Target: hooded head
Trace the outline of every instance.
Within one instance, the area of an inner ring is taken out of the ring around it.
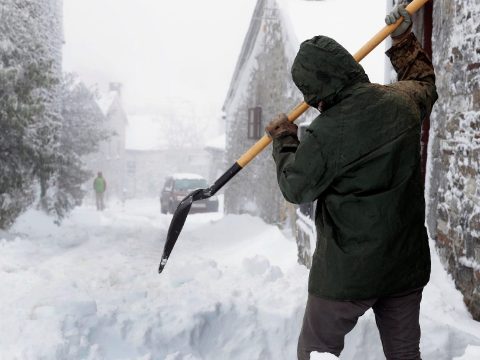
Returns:
[[[343,89],[360,82],[369,82],[368,76],[365,73],[361,65],[357,63],[350,53],[334,40],[325,36],[317,36],[309,40],[304,41],[301,45],[291,69],[293,81],[303,94],[306,103],[315,108],[322,102],[328,107],[335,103],[335,98]]]

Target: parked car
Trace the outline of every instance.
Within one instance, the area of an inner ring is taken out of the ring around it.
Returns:
[[[167,177],[166,179],[160,195],[160,204],[161,212],[165,214],[168,212],[172,213],[177,209],[178,205],[188,194],[197,189],[203,189],[209,187],[206,179],[199,175],[195,174],[178,173]],[[210,198],[193,202],[190,212],[214,212],[218,211],[219,204],[218,199],[215,195]]]

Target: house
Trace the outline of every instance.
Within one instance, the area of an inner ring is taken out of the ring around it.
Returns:
[[[223,107],[225,115],[226,141],[225,157],[227,164],[232,164],[263,135],[266,123],[279,112],[287,112],[304,99],[291,80],[290,68],[301,42],[319,34],[327,35],[335,39],[353,53],[361,47],[366,40],[351,35],[351,31],[345,31],[344,24],[358,24],[358,14],[365,10],[362,2],[352,3],[350,10],[339,13],[338,1],[273,0],[258,0],[244,41]],[[278,188],[274,164],[271,158],[271,149],[266,149],[225,187],[225,212],[230,213],[252,213],[261,217],[267,222],[283,224],[288,221],[296,230],[299,250],[299,261],[308,266],[314,249],[315,241],[315,229],[310,218],[312,214],[311,205],[294,206],[285,202]],[[371,54],[362,63],[373,82],[383,82],[384,74],[384,48],[382,47]],[[361,23],[362,27],[373,35],[382,26],[385,13],[384,6],[368,10],[377,12],[378,22]],[[303,124],[303,130],[318,114],[317,110],[311,109],[296,122]]]
[[[129,198],[158,197],[166,177],[175,173],[196,173],[208,179],[209,173],[209,156],[207,151],[200,147],[186,145],[180,148],[171,143],[178,144],[178,139],[170,139],[162,119],[147,115],[130,115],[127,129],[126,144],[126,167],[125,180],[126,196]]]
[[[215,137],[206,143],[205,149],[209,155],[209,170],[208,179],[209,183],[212,183],[216,180],[225,172],[226,166],[224,162],[226,142],[225,134],[218,135],[220,136]]]
[[[429,119],[424,120],[422,132],[422,156],[426,186],[427,226],[430,236],[434,241],[444,266],[453,277],[457,287],[464,294],[464,301],[475,319],[480,320],[480,179],[479,175],[480,163],[480,62],[479,54],[480,38],[480,28],[477,20],[480,16],[480,9],[475,1],[448,0],[441,2],[430,2],[414,16],[414,32],[432,58],[436,73],[439,98]],[[396,0],[387,0],[387,7],[395,6]],[[391,75],[387,81],[394,81]]]
[[[452,275],[459,290],[463,293],[465,302],[475,319],[480,320],[480,118],[480,28],[478,20],[480,16],[480,8],[476,0],[446,0],[430,2],[415,18],[417,37],[423,41],[426,49],[431,52],[436,74],[437,89],[439,98],[433,109],[429,122],[425,122],[422,140],[425,146],[423,152],[426,163],[426,179],[427,225],[430,236],[435,242],[444,266]],[[389,0],[387,5],[392,6],[394,1]]]
[[[480,320],[480,66],[480,28],[478,24],[480,9],[476,0],[446,0],[430,2],[415,17],[415,31],[419,39],[431,54],[436,71],[439,97],[429,120],[424,120],[422,137],[427,209],[427,225],[430,236],[434,239],[444,265],[452,275],[458,288],[462,291],[466,304],[476,319]],[[349,4],[350,8],[343,9],[340,16],[333,0],[317,1],[287,0],[258,0],[237,64],[224,107],[226,118],[226,163],[233,163],[262,133],[263,127],[274,114],[290,109],[302,99],[290,80],[288,71],[300,41],[319,33],[333,37],[353,53],[367,40],[350,35],[352,30],[335,33],[335,29],[343,30],[346,23],[353,30],[365,3]],[[226,187],[226,212],[252,211],[272,223],[285,221],[287,207],[278,193],[272,161],[267,149]],[[314,246],[314,228],[311,219],[312,206],[307,204],[296,208],[295,220],[299,250],[299,261],[308,266]],[[385,71],[386,82],[392,81],[391,70],[374,60],[376,54],[371,54],[362,62],[372,82],[383,82],[374,72]],[[372,26],[372,36],[383,26],[385,6],[368,9],[377,12],[378,24],[361,23],[361,27]],[[310,111],[302,120],[305,125],[316,115]],[[391,8],[396,1],[386,0],[387,8]],[[386,62],[385,57],[381,54],[380,63]],[[371,69],[369,60],[375,64]],[[382,45],[380,52],[386,50]],[[357,39],[360,43],[352,44]]]
[[[118,83],[110,83],[109,87],[109,91],[101,95],[97,101],[97,104],[105,117],[105,121],[104,126],[112,135],[109,139],[101,143],[98,152],[88,157],[87,164],[89,169],[95,174],[101,170],[107,182],[107,190],[106,194],[107,198],[122,198],[125,186],[125,168],[126,164],[125,147],[125,141],[126,127],[128,123],[127,116],[123,107],[121,93],[121,89],[122,85]]]

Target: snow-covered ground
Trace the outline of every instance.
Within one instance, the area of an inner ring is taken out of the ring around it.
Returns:
[[[249,215],[191,214],[163,274],[159,275],[157,269],[171,215],[160,215],[158,202],[154,200],[128,201],[124,207],[114,205],[101,214],[88,206],[77,209],[61,227],[57,227],[41,213],[31,211],[23,215],[8,233],[0,233],[0,359],[67,359],[216,360],[295,359],[296,344],[306,299],[308,270],[296,264],[296,244],[286,233]],[[433,253],[432,280],[425,290],[421,316],[423,360],[444,360],[451,359],[471,360],[480,358],[480,323],[472,320],[452,282]],[[369,311],[347,337],[342,359],[384,360],[373,314]],[[312,358],[331,358],[316,353]]]

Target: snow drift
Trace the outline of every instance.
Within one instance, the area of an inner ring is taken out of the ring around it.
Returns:
[[[164,272],[159,276],[156,272],[170,218],[160,214],[157,201],[138,201],[99,213],[88,207],[78,208],[62,227],[56,227],[42,214],[31,211],[22,216],[10,232],[1,234],[0,249],[0,282],[2,286],[1,298],[0,359],[89,359],[141,359],[196,360],[295,359],[296,345],[306,300],[308,271],[296,263],[296,246],[288,231],[283,232],[257,218],[246,215],[191,214]],[[433,251],[432,280],[425,290],[421,316],[423,358],[439,360],[456,359],[462,360],[477,359],[480,346],[480,324],[472,320],[452,282]],[[373,315],[370,310],[347,337],[342,359],[384,359]]]

